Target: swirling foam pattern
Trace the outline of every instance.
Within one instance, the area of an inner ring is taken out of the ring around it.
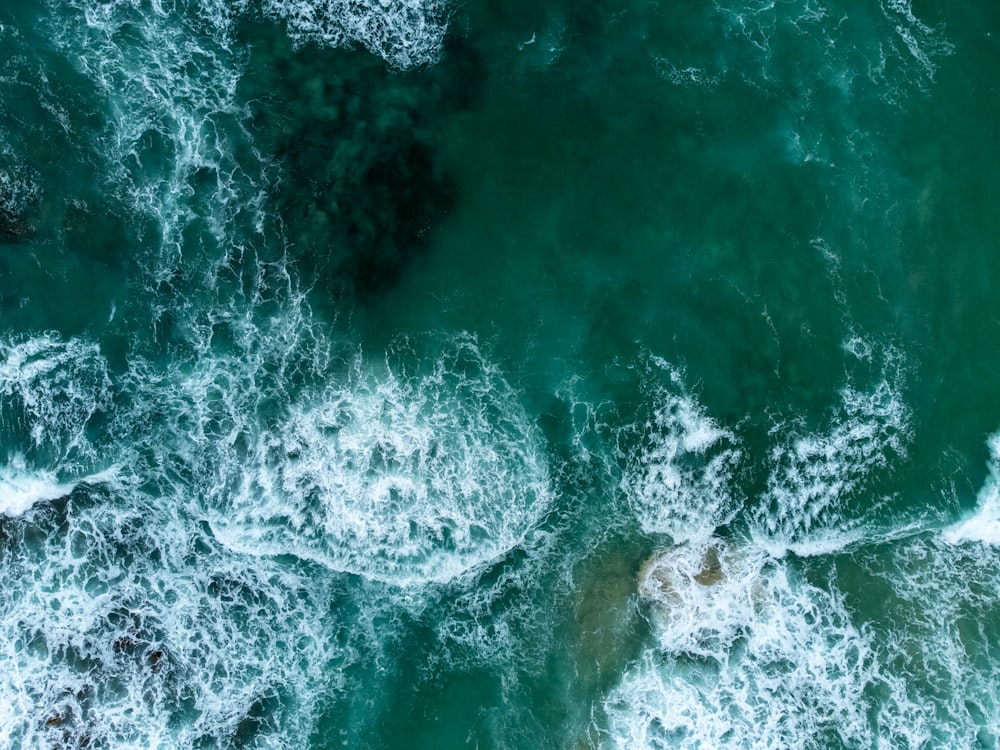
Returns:
[[[390,361],[382,372],[357,362],[341,382],[304,397],[277,428],[258,437],[238,492],[215,522],[225,542],[243,551],[298,554],[321,562],[329,567],[402,586],[428,581],[448,581],[503,555],[521,542],[545,511],[549,498],[549,480],[540,438],[497,369],[483,358],[473,340],[463,339],[449,345],[427,375],[407,375]]]

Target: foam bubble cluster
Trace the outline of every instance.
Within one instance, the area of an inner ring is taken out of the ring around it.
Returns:
[[[951,54],[954,50],[953,45],[945,38],[943,26],[929,24],[914,15],[911,0],[883,0],[881,6],[885,19],[892,27],[898,39],[923,73],[927,84],[932,83],[941,57]]]
[[[259,437],[242,469],[243,479],[234,498],[226,500],[215,523],[219,534],[233,547],[247,552],[290,553],[319,561],[328,567],[399,585],[450,580],[499,557],[520,543],[545,511],[550,491],[540,438],[497,369],[485,360],[472,340],[461,340],[446,352],[427,374],[409,374],[390,362],[382,373],[358,362],[343,380],[300,400],[277,428]]]
[[[94,3],[87,0],[72,0],[60,6],[52,33],[54,40],[96,86],[108,111],[107,125],[100,142],[108,175],[124,203],[156,228],[147,238],[153,251],[137,259],[155,283],[176,279],[181,264],[201,255],[218,263],[232,248],[211,252],[211,242],[236,241],[237,216],[255,213],[260,200],[259,165],[233,155],[246,139],[240,122],[244,115],[234,99],[241,72],[240,53],[232,45],[232,28],[240,6],[217,0],[173,4],[170,8],[129,0]]]
[[[644,531],[648,533],[667,534],[676,542],[705,537],[728,520],[735,511],[730,489],[734,472],[741,458],[741,451],[735,435],[718,424],[684,387],[682,374],[655,360],[654,366],[669,376],[669,385],[655,385],[650,388],[651,412],[641,423],[629,428],[628,432],[639,432],[639,448],[622,456],[625,464],[621,486]]]
[[[766,505],[749,515],[753,541],[704,537],[658,551],[639,571],[638,593],[648,618],[652,643],[602,702],[603,717],[593,726],[603,747],[639,748],[760,747],[991,747],[1000,737],[1000,703],[996,699],[998,653],[990,629],[997,620],[1000,595],[1000,561],[994,553],[1000,437],[990,438],[991,470],[973,516],[942,530],[879,530],[875,518],[851,518],[846,499],[872,490],[871,477],[905,454],[910,416],[899,395],[898,378],[887,377],[868,390],[846,386],[828,428],[796,434],[783,423],[771,455],[775,462],[765,494]],[[852,553],[822,541],[826,533],[859,532]],[[811,557],[784,555],[789,548]]]
[[[926,532],[858,550],[848,563],[817,559],[805,566],[769,557],[762,548],[721,540],[666,549],[648,560],[640,574],[639,592],[647,607],[655,643],[604,700],[605,722],[599,729],[603,747],[639,748],[892,746],[910,748],[992,746],[1000,736],[1000,702],[996,701],[997,649],[988,629],[999,613],[1000,563],[990,547],[977,543],[957,545]],[[858,612],[840,592],[836,571],[844,565],[864,585],[850,596],[877,599]]]
[[[15,516],[23,514],[37,503],[57,500],[69,496],[80,483],[94,485],[113,480],[116,476],[115,468],[67,481],[61,481],[55,471],[29,467],[23,455],[15,454],[6,465],[0,466],[0,515]]]
[[[291,308],[264,330],[248,324],[231,343],[239,353],[217,356],[209,346],[190,361],[162,369],[136,355],[113,381],[96,345],[47,336],[3,342],[0,383],[5,428],[27,447],[0,467],[0,585],[13,593],[0,604],[0,746],[140,746],[149,748],[220,746],[302,747],[367,635],[357,618],[375,618],[381,608],[404,605],[424,583],[449,582],[478,571],[527,542],[549,507],[551,492],[542,439],[508,383],[470,337],[460,336],[430,363],[400,348],[382,363],[328,358],[329,343]],[[336,602],[353,583],[341,572],[381,591],[379,601],[340,615]],[[456,627],[487,625],[491,603],[482,604],[481,622],[456,615]],[[81,469],[100,455],[113,470],[84,474]],[[451,633],[452,647],[464,649],[461,633]]]
[[[296,41],[314,41],[333,46],[361,44],[396,67],[406,68],[435,62],[440,55],[448,21],[448,4],[442,0],[291,0],[265,0],[265,12],[286,21],[289,35]]]
[[[889,471],[905,456],[910,434],[910,412],[902,398],[902,366],[897,353],[893,349],[877,356],[869,350],[865,364],[883,365],[876,383],[868,388],[845,385],[824,429],[806,429],[801,420],[778,420],[772,425],[767,487],[746,513],[754,538],[778,556],[793,548],[800,554],[838,547],[858,533],[865,521],[847,511],[859,492],[873,489],[877,473]],[[737,434],[717,423],[685,387],[682,374],[654,358],[654,371],[669,375],[669,384],[654,383],[646,388],[648,413],[620,433],[618,457],[622,464],[621,487],[640,526],[646,534],[667,535],[676,543],[705,540],[719,527],[734,520],[746,504],[737,502],[732,493],[744,454]]]
[[[96,344],[47,336],[0,341],[0,404],[5,441],[23,448],[0,465],[0,585],[11,594],[0,601],[0,747],[175,747],[236,746],[300,747],[313,728],[321,699],[339,684],[339,666],[351,657],[347,639],[336,636],[343,623],[332,614],[336,580],[314,580],[303,566],[235,555],[212,537],[199,512],[199,495],[215,476],[206,471],[221,464],[212,445],[176,425],[199,423],[198,404],[172,399],[177,382],[148,371],[148,363],[137,359],[129,373],[113,381]],[[103,471],[83,470],[102,463],[111,465]]]
[[[979,543],[952,544],[935,534],[921,534],[893,547],[887,561],[874,554],[862,556],[862,565],[887,591],[888,606],[878,626],[892,635],[878,640],[879,663],[884,664],[883,676],[891,698],[880,706],[879,721],[889,742],[896,747],[992,747],[1000,740],[1000,700],[995,687],[1000,679],[1000,654],[994,634],[995,623],[1000,621],[1000,558],[993,547]]]

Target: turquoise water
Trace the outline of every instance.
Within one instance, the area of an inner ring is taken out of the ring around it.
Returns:
[[[1000,743],[1000,334],[997,321],[1000,14],[984,1],[948,8],[913,0],[642,2],[443,0],[10,0],[0,17],[0,748],[996,748]]]

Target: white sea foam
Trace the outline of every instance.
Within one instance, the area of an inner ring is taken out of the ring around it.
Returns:
[[[80,484],[100,484],[115,478],[117,472],[113,469],[68,481],[61,481],[54,471],[43,469],[33,469],[27,465],[24,456],[16,454],[4,466],[0,466],[0,515],[15,516],[21,515],[36,504],[59,499],[68,495]]]
[[[979,542],[995,546],[1000,546],[1000,498],[995,484],[987,490],[981,493],[978,506],[974,514],[944,530],[943,537],[946,541],[952,544],[959,544],[965,542]]]
[[[324,334],[293,314],[250,339],[237,340],[241,353],[230,357],[203,352],[197,361],[162,372],[137,360],[125,381],[138,412],[123,415],[115,430],[131,429],[126,459],[131,484],[159,494],[155,506],[178,509],[176,518],[136,521],[138,533],[169,536],[171,549],[192,550],[155,578],[155,591],[184,590],[194,602],[204,602],[204,571],[221,564],[231,571],[266,571],[268,597],[281,598],[285,609],[255,607],[253,621],[243,625],[240,601],[258,602],[258,583],[240,585],[238,602],[190,608],[186,620],[168,623],[177,640],[197,617],[197,644],[214,643],[203,669],[189,666],[206,647],[191,645],[170,690],[185,691],[207,707],[203,720],[181,715],[171,692],[140,717],[136,703],[98,698],[108,723],[152,746],[192,747],[200,733],[223,738],[251,713],[261,691],[276,683],[284,691],[274,722],[260,728],[261,744],[296,748],[308,737],[320,698],[341,678],[359,637],[366,648],[390,638],[387,622],[372,626],[371,619],[411,609],[419,613],[440,589],[419,584],[457,581],[468,590],[440,622],[441,655],[448,663],[505,665],[518,648],[515,630],[535,614],[525,601],[511,608],[497,601],[528,575],[516,564],[482,589],[478,576],[493,571],[486,565],[521,545],[530,557],[546,537],[532,531],[549,506],[551,491],[539,434],[519,404],[516,394],[468,336],[448,343],[432,367],[399,351],[376,363],[358,355],[344,361],[308,354],[327,347],[310,339]],[[363,593],[358,625],[329,620],[330,588],[339,582]],[[219,685],[209,676],[229,659],[249,665]],[[305,628],[314,640],[301,655],[287,630]],[[158,594],[146,605],[161,628],[166,606]],[[40,660],[38,670],[59,675],[58,665]],[[324,580],[311,599],[309,576]],[[289,559],[311,560],[308,575]],[[149,675],[129,676],[130,684],[146,685]],[[170,724],[161,734],[154,733],[161,718]],[[86,624],[76,622],[69,630],[88,632]],[[134,710],[135,720],[125,721],[125,709]]]
[[[910,0],[883,0],[881,5],[884,16],[893,27],[897,36],[904,44],[907,51],[918,64],[923,73],[928,84],[933,82],[937,67],[936,59],[951,54],[955,48],[945,37],[943,27],[929,25],[915,16]]]
[[[990,455],[990,471],[986,481],[978,496],[977,507],[972,515],[954,524],[943,531],[943,537],[949,544],[959,544],[967,542],[977,542],[1000,547],[1000,431],[989,437],[988,444]]]
[[[3,456],[0,587],[12,593],[0,602],[0,747],[304,747],[361,640],[387,637],[386,624],[371,621],[410,594],[399,584],[453,580],[498,559],[528,538],[547,508],[551,492],[539,434],[505,380],[468,339],[450,348],[430,373],[362,361],[340,370],[330,361],[328,333],[315,328],[288,269],[277,263],[266,284],[199,313],[189,358],[163,366],[132,352],[128,371],[112,381],[97,345],[49,336],[0,342],[0,426],[25,456]],[[137,258],[153,282],[192,283],[215,292],[227,257],[185,253],[186,231],[197,223],[216,239],[220,255],[243,252],[240,223],[262,205],[262,169],[251,146],[238,161],[234,140],[247,138],[234,97],[242,60],[231,40],[232,23],[245,4],[67,0],[53,12],[54,39],[106,97],[108,126],[100,142],[111,177],[137,211],[155,220],[160,247],[152,258]],[[382,4],[365,12],[345,40],[366,43],[400,67],[429,61],[444,35],[443,5],[407,5],[412,29],[380,27],[379,11],[396,23],[405,4]],[[353,572],[385,596],[341,617],[336,605],[346,578],[334,571]],[[328,39],[336,8],[330,3],[309,30],[289,15],[290,34]],[[212,351],[215,325],[232,334],[231,354]],[[93,473],[97,461],[119,463],[120,474]]]
[[[343,666],[354,658],[354,645],[374,636],[369,621],[392,602],[372,602],[342,621],[334,610],[341,578],[297,562],[237,553],[216,541],[205,521],[206,507],[219,508],[246,468],[235,442],[266,430],[261,414],[289,395],[292,379],[326,362],[312,347],[310,322],[293,311],[262,328],[242,327],[238,355],[213,359],[208,349],[196,360],[162,370],[136,356],[112,389],[105,362],[94,344],[45,336],[2,343],[0,393],[6,430],[24,435],[25,455],[9,457],[0,474],[0,587],[12,593],[0,603],[0,748],[106,746],[189,748],[240,742],[249,747],[300,748],[313,731],[320,707],[344,680]],[[93,458],[117,462],[118,468],[99,473],[70,472],[67,467],[83,464],[80,445]],[[96,412],[111,411],[100,430],[89,429]],[[71,492],[66,503],[46,503]]]
[[[942,27],[925,23],[914,14],[910,0],[884,0],[880,5],[882,19],[870,19],[860,14],[856,16],[862,27],[856,25],[853,18],[813,0],[802,0],[778,5],[769,0],[758,2],[720,2],[711,6],[711,13],[720,23],[730,45],[735,51],[742,47],[761,63],[757,71],[738,65],[727,66],[727,56],[718,56],[716,75],[725,75],[728,69],[755,85],[769,86],[788,77],[774,69],[785,64],[789,55],[797,53],[803,65],[815,60],[815,69],[801,78],[806,100],[818,80],[833,85],[849,97],[864,96],[856,76],[866,60],[872,70],[867,83],[876,87],[886,102],[899,102],[915,89],[924,91],[933,81],[939,59],[954,51]],[[672,69],[685,69],[681,61],[671,63]]]
[[[485,569],[473,579],[463,582],[464,588],[458,597],[449,589],[435,607],[434,630],[440,645],[426,667],[431,672],[439,668],[451,669],[488,668],[502,673],[504,684],[511,688],[523,677],[525,668],[531,669],[543,661],[553,646],[555,611],[540,611],[539,601],[550,601],[551,591],[545,588],[543,565],[555,549],[556,538],[546,533],[534,533],[522,545],[523,552],[497,569]]]
[[[319,561],[331,568],[398,585],[450,580],[499,557],[521,543],[546,510],[550,492],[547,468],[538,435],[507,384],[469,338],[454,343],[425,375],[409,375],[390,362],[382,372],[358,360],[342,380],[300,400],[281,423],[257,438],[248,460],[239,464],[240,481],[233,497],[219,497],[219,513],[212,521],[218,535],[233,548],[250,553],[293,554]]]
[[[289,36],[298,41],[314,41],[333,46],[360,44],[384,58],[389,64],[402,68],[434,63],[440,55],[449,17],[448,3],[443,0],[360,0],[349,2],[345,0],[265,0],[264,11],[287,22]]]
[[[767,557],[760,552],[741,549],[732,543],[715,537],[661,551],[648,560],[640,570],[639,591],[642,597],[651,602],[654,630],[662,648],[672,653],[686,653],[710,658],[730,646],[760,609],[764,592],[762,573]]]
[[[1000,735],[1000,705],[994,688],[1000,676],[995,630],[1000,614],[1000,561],[992,542],[1000,435],[989,440],[993,460],[976,515],[938,534],[914,523],[882,533],[857,527],[854,534],[806,535],[803,542],[779,547],[811,555],[808,559],[775,557],[767,538],[762,545],[712,539],[668,548],[656,554],[641,570],[637,589],[648,607],[653,644],[607,696],[594,729],[603,748],[905,747],[992,747]],[[868,466],[867,451],[860,451],[861,467]]]
[[[824,427],[806,430],[801,421],[777,421],[772,432],[771,469],[765,492],[747,516],[752,542],[719,539],[711,534],[716,526],[733,520],[728,500],[698,516],[700,498],[727,498],[740,461],[737,436],[718,427],[688,394],[655,393],[653,416],[634,429],[648,436],[645,448],[626,458],[623,487],[643,530],[686,542],[663,549],[642,567],[638,589],[648,608],[653,643],[603,703],[604,717],[594,726],[603,747],[651,748],[876,746],[887,741],[901,743],[906,725],[914,728],[912,747],[921,747],[919,721],[928,704],[903,691],[904,685],[881,659],[872,630],[856,621],[831,573],[827,587],[805,581],[799,572],[803,563],[823,569],[825,556],[858,546],[870,537],[872,518],[858,498],[878,486],[873,477],[905,456],[910,434],[910,414],[902,398],[903,367],[896,351],[877,351],[855,336],[845,346],[871,374],[875,385],[863,388],[847,382]],[[722,457],[713,470],[704,453],[710,449]],[[888,708],[881,696],[897,696]]]
[[[601,729],[601,746],[632,749],[729,747],[734,748],[783,747],[875,746],[869,721],[866,691],[875,681],[870,635],[854,624],[840,597],[799,580],[782,562],[768,561],[761,551],[729,549],[720,553],[721,568],[708,580],[698,581],[692,572],[704,568],[704,546],[674,549],[659,558],[665,567],[655,586],[644,585],[644,592],[661,612],[652,620],[658,641],[626,675],[604,702],[608,725]]]
[[[672,369],[664,362],[654,359],[651,367],[669,379],[669,384],[654,383],[648,390],[650,413],[637,424],[628,428],[626,434],[639,439],[639,446],[619,457],[625,462],[621,486],[643,530],[648,533],[667,534],[676,542],[706,537],[731,518],[736,509],[731,494],[733,474],[741,458],[739,443],[734,434],[718,425],[688,391],[680,371]]]
[[[95,457],[86,431],[94,416],[110,406],[112,389],[106,363],[96,345],[78,340],[62,341],[52,334],[34,337],[0,340],[0,426],[16,446],[19,442],[26,454],[37,453],[46,464],[59,460],[61,469],[71,472],[86,468]]]
[[[824,586],[804,581],[799,563],[771,558],[762,549],[718,540],[668,549],[654,556],[640,574],[639,591],[651,610],[649,619],[655,643],[607,696],[604,717],[595,727],[602,747],[638,748],[883,747],[991,747],[1000,735],[1000,704],[994,688],[1000,676],[994,627],[1000,612],[1000,559],[989,545],[943,543],[936,533],[925,532],[891,535],[877,545],[856,548],[846,569],[854,572],[842,584],[833,561],[813,560],[806,566],[826,580]],[[846,605],[841,585],[848,583],[853,597],[870,602],[857,611]]]
[[[678,86],[693,86],[703,89],[712,89],[717,87],[723,78],[723,73],[712,74],[705,69],[692,65],[681,67],[675,64],[665,57],[659,55],[656,59],[656,68],[659,74],[671,83]]]
[[[854,337],[849,343],[850,350],[864,352],[866,365],[882,365],[883,376],[872,388],[860,389],[848,383],[839,393],[839,403],[825,428],[807,431],[799,420],[780,420],[770,430],[775,443],[769,454],[770,470],[766,489],[749,514],[754,540],[778,558],[790,550],[803,555],[824,554],[862,539],[866,520],[849,509],[857,507],[857,495],[873,487],[873,474],[887,470],[905,456],[910,434],[910,413],[901,396],[902,365],[894,349],[877,355]],[[718,424],[685,388],[682,373],[655,359],[652,367],[670,381],[647,387],[648,413],[620,433],[618,441],[622,473],[621,487],[636,518],[645,533],[669,535],[674,542],[705,540],[719,527],[732,521],[741,504],[734,500],[733,491],[743,454],[738,436]],[[881,499],[874,496],[868,505],[873,508]]]
[[[996,625],[1000,620],[1000,557],[993,546],[975,543],[951,544],[932,532],[905,538],[887,549],[855,553],[866,572],[882,584],[887,603],[875,626],[887,635],[877,641],[882,677],[891,695],[880,703],[878,719],[885,747],[993,747],[1000,736],[1000,699],[995,688],[1000,680],[1000,650],[997,646]]]
[[[228,555],[183,512],[118,487],[111,495],[79,496],[66,516],[36,515],[32,522],[5,526],[6,561],[0,568],[0,581],[6,593],[0,606],[0,747],[95,747],[192,748],[212,744],[225,747],[236,740],[248,746],[300,749],[313,728],[321,697],[339,686],[340,667],[352,657],[341,623],[331,611],[331,581],[299,569]]]
[[[893,462],[905,457],[910,436],[910,412],[902,398],[899,367],[896,353],[889,352],[886,377],[871,388],[862,390],[849,384],[840,391],[840,402],[825,429],[810,431],[795,423],[779,423],[771,430],[776,441],[770,457],[772,466],[767,487],[758,510],[753,515],[753,533],[757,542],[779,557],[795,545],[802,548],[843,545],[859,537],[859,524],[864,525],[868,519],[858,517],[848,509],[858,506],[857,495],[870,487],[873,473],[892,467]],[[875,496],[866,504],[868,513],[878,505],[880,498]]]
[[[242,68],[241,54],[232,47],[232,27],[244,3],[227,3],[222,0],[150,5],[140,0],[68,0],[53,13],[53,39],[103,94],[108,112],[108,127],[99,142],[110,182],[116,186],[123,201],[154,222],[157,231],[147,238],[148,254],[135,260],[148,271],[150,285],[176,279],[181,266],[187,263],[189,276],[212,275],[246,239],[236,236],[239,215],[254,217],[264,203],[260,175],[263,166],[252,158],[253,148],[243,149],[248,158],[236,159],[234,140],[247,140],[242,125],[244,114],[234,100]],[[221,246],[217,249],[199,247],[199,258],[193,257],[184,231],[196,226]]]
[[[58,482],[54,472],[44,470],[32,471],[27,468],[23,456],[15,455],[6,466],[0,467],[0,515],[16,516],[22,514],[36,503],[54,500],[68,495],[75,488],[75,483]]]
[[[222,278],[233,284],[234,267],[246,274],[281,275],[283,263],[270,256],[265,263],[255,256],[268,221],[268,191],[274,165],[257,150],[247,125],[248,113],[236,99],[247,51],[234,42],[234,25],[249,14],[248,3],[208,0],[150,5],[142,0],[69,0],[54,4],[52,39],[96,86],[105,99],[108,124],[97,145],[104,154],[109,183],[116,185],[121,199],[149,221],[143,256],[136,257],[150,289],[171,289],[175,296],[215,290]],[[333,45],[363,43],[398,68],[432,62],[439,54],[447,24],[447,5],[442,0],[367,2],[265,0],[264,12],[285,19],[290,35],[300,41],[311,39]],[[174,297],[169,304],[175,328],[191,324],[192,311]],[[257,290],[239,290],[251,298]]]

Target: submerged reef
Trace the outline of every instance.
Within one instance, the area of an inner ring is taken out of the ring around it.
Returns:
[[[39,190],[34,182],[0,166],[0,242],[15,242],[26,238],[34,230],[29,215],[37,202]]]
[[[309,44],[298,46],[272,25],[248,26],[246,33],[254,35],[248,68],[240,84],[240,97],[247,102],[258,146],[277,163],[278,174],[270,186],[273,202],[281,216],[289,255],[297,262],[305,282],[321,293],[362,300],[391,286],[425,245],[425,236],[452,207],[456,199],[456,187],[440,157],[434,123],[442,115],[471,106],[482,75],[478,53],[455,32],[447,38],[442,59],[437,65],[400,72],[363,49],[338,49]]]

